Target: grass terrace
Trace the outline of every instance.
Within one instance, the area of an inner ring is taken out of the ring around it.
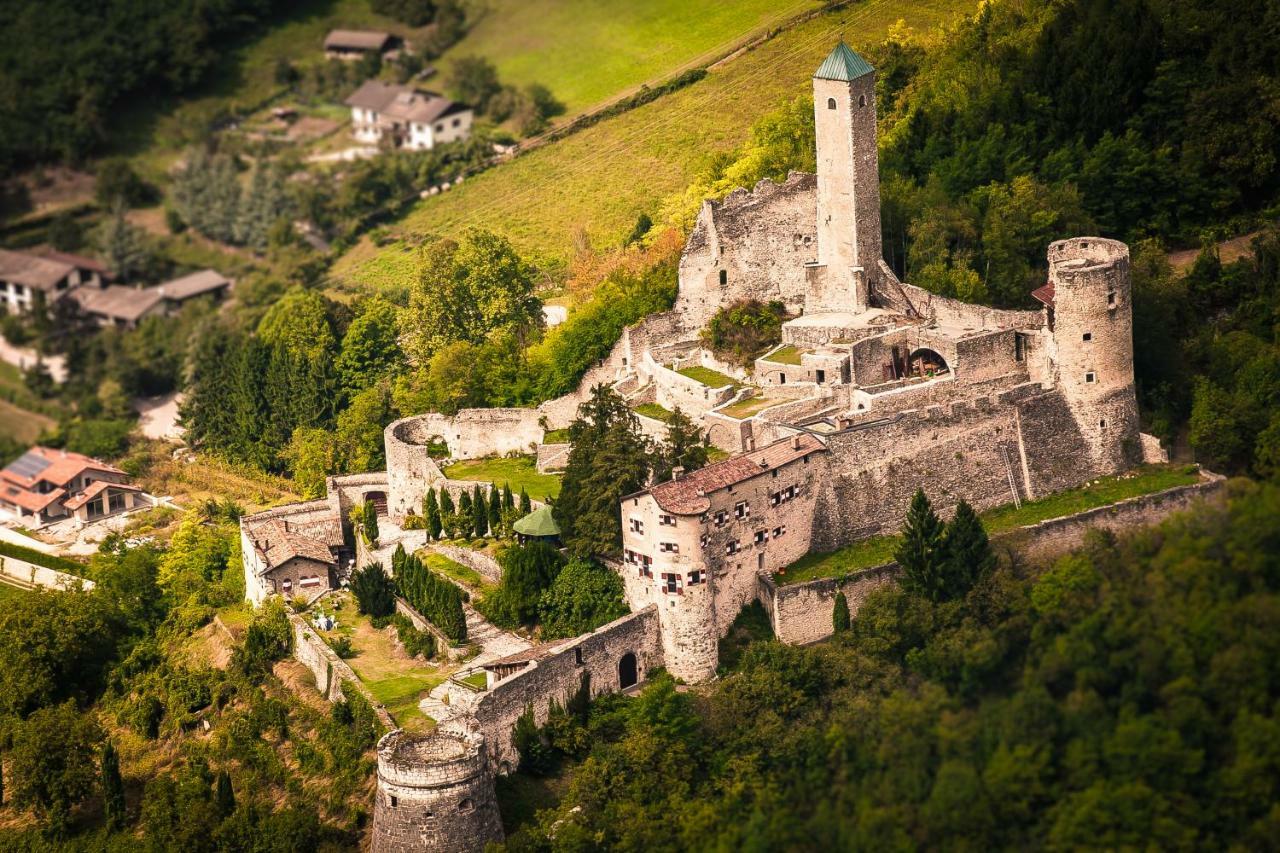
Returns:
[[[10,543],[6,541],[0,541],[0,557],[6,557],[24,561],[29,563],[80,577],[85,577],[88,569],[86,564],[62,557],[45,553],[45,552]]]
[[[543,474],[536,471],[534,456],[496,457],[458,462],[443,469],[443,473],[451,480],[474,481],[494,483],[500,487],[508,483],[516,496],[524,488],[532,499],[540,500],[558,497],[561,486],[561,477],[555,474]]]
[[[553,430],[546,431],[542,443],[545,444],[550,444],[569,443],[569,434],[570,432],[568,428]]]
[[[712,388],[720,388],[730,385],[736,389],[741,387],[741,382],[723,373],[700,365],[696,365],[678,369],[677,373]]]
[[[801,357],[807,351],[799,349],[792,345],[786,345],[766,355],[763,360],[773,363],[799,366],[802,362]]]
[[[17,600],[24,596],[29,592],[26,588],[18,586],[7,579],[0,579],[0,605]]]
[[[640,415],[658,420],[664,423],[669,423],[673,416],[673,412],[656,403],[643,403],[634,407],[634,411]]]
[[[478,671],[458,680],[462,683],[478,691],[484,691],[487,687],[487,674],[483,671]]]
[[[1128,499],[1198,482],[1201,478],[1197,465],[1144,465],[1127,473],[1098,479],[1082,486],[1022,504],[1020,508],[1010,504],[982,513],[982,521],[988,533],[993,536],[1017,528],[1110,505]],[[794,584],[822,578],[836,577],[891,562],[900,537],[894,535],[874,537],[856,542],[840,550],[826,554],[810,553],[773,577],[778,584]]]
[[[716,410],[717,412],[740,420],[749,418],[779,403],[784,402],[784,400],[762,396],[753,396]]]
[[[428,568],[459,583],[473,593],[473,596],[482,598],[494,590],[498,586],[472,569],[438,553],[425,552],[421,555]]]

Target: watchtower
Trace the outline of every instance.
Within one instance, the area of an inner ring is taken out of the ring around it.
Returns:
[[[878,279],[882,248],[876,131],[875,68],[841,41],[816,71],[813,80],[817,165],[817,233],[818,255],[814,271],[815,298],[806,310],[864,311],[870,306],[870,291]]]
[[[488,842],[501,842],[503,837],[492,774],[488,767],[483,736],[477,732],[437,731],[424,737],[396,729],[382,738],[377,747],[377,782],[371,850],[375,853],[405,853],[409,851],[431,851],[435,853],[480,853]]]
[[[1053,242],[1049,248],[1049,285],[1040,296],[1048,305],[1056,355],[1056,382],[1071,408],[1082,434],[1090,444],[1098,471],[1117,471],[1131,463],[1137,451],[1138,423],[1133,364],[1132,321],[1133,313],[1128,246],[1120,242],[1092,236]]]

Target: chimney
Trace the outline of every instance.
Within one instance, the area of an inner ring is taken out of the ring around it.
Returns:
[[[672,469],[671,478],[674,481],[681,479],[685,472],[685,468],[682,466],[676,466]]]
[[[802,436],[798,432],[792,436],[792,445],[793,449],[797,450],[801,449],[801,442]]]

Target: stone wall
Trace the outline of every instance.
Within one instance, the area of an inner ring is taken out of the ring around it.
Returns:
[[[0,556],[0,573],[17,581],[22,585],[40,586],[47,589],[64,590],[78,585],[89,591],[95,589],[95,583],[90,580],[64,573],[17,558],[6,556]]]
[[[318,691],[329,701],[336,702],[343,700],[342,685],[349,682],[373,707],[381,725],[387,728],[396,728],[396,723],[382,704],[377,701],[347,663],[338,656],[300,615],[289,612],[288,616],[293,630],[293,657],[308,668],[314,675]]]
[[[403,598],[397,597],[396,602],[396,612],[405,615],[417,630],[429,633],[435,638],[438,654],[447,660],[454,661],[466,654],[466,649],[462,647],[455,647],[450,639],[439,629],[424,617]]]
[[[502,569],[496,560],[486,554],[470,549],[443,543],[430,542],[426,546],[427,550],[440,554],[477,572],[487,579],[496,583],[501,581]],[[530,502],[536,507],[542,504]]]
[[[856,572],[844,578],[825,578],[809,582],[777,587],[768,575],[757,575],[760,599],[770,617],[775,635],[782,642],[798,645],[812,643],[832,635],[834,603],[837,592],[844,592],[851,616],[855,616],[862,603],[873,590],[895,581],[901,570],[893,563]]]
[[[411,508],[417,512],[428,487],[436,485],[445,479],[437,463],[430,457],[428,444],[441,433],[434,431],[435,424],[431,417],[416,416],[395,421],[384,430],[384,444],[387,468],[388,489],[387,494],[389,515],[396,519],[403,519]]]
[[[535,469],[540,473],[545,473],[563,471],[568,464],[568,455],[572,445],[565,443],[555,443],[553,444],[539,444],[536,453]]]
[[[563,703],[567,697],[580,688],[583,673],[589,673],[592,695],[619,691],[619,663],[627,653],[636,655],[638,680],[643,683],[650,671],[663,665],[656,611],[651,607],[623,617],[578,638],[563,641],[554,652],[529,664],[525,669],[495,683],[476,700],[474,716],[490,748],[489,761],[504,773],[518,767],[519,758],[511,743],[512,730],[518,717],[531,705],[539,726],[546,722],[551,699]]]

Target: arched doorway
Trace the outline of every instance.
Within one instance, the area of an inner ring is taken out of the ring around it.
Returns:
[[[949,367],[942,355],[929,348],[920,348],[911,353],[909,361],[908,376],[937,376],[949,372]]]
[[[624,690],[636,684],[638,680],[637,671],[637,661],[634,653],[628,652],[622,656],[618,665],[620,689]]]
[[[379,517],[385,517],[388,513],[387,509],[388,505],[386,493],[383,491],[369,491],[364,494],[364,500],[374,504],[376,512]]]

